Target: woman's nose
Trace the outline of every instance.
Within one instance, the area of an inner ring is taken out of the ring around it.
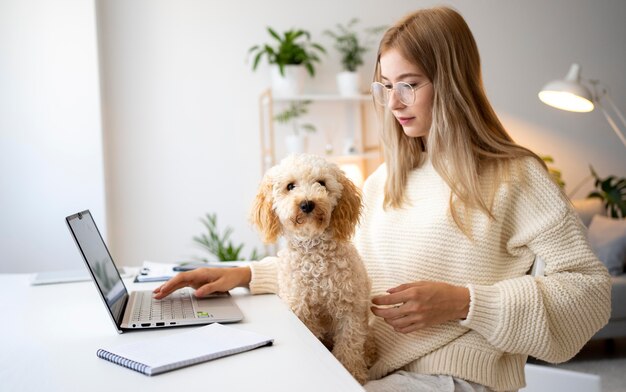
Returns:
[[[406,106],[400,101],[398,93],[396,89],[391,89],[393,90],[389,91],[388,106],[390,110],[398,109],[404,106]]]

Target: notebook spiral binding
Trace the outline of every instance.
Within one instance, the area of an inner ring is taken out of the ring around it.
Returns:
[[[130,360],[102,349],[98,349],[97,352],[97,356],[101,358],[122,366],[136,371],[142,373],[146,375],[151,375],[151,373],[148,366],[135,361]]]

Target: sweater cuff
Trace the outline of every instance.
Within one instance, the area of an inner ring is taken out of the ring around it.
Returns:
[[[277,277],[278,270],[277,269],[278,257],[267,257],[262,260],[251,264],[250,266],[251,272],[251,280],[249,286],[252,294],[277,293],[278,290]]]
[[[460,325],[476,331],[485,337],[490,337],[496,335],[496,329],[501,325],[501,296],[500,289],[495,286],[466,285],[470,292],[470,302],[469,311],[466,319],[459,321]]]

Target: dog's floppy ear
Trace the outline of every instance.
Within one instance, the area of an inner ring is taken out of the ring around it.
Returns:
[[[273,208],[272,201],[272,182],[266,174],[261,183],[250,215],[252,223],[258,227],[265,243],[275,243],[281,232],[281,228],[279,219]]]
[[[361,191],[355,186],[353,182],[346,177],[344,172],[337,168],[338,173],[337,177],[338,181],[342,184],[343,188],[342,194],[337,205],[332,212],[330,226],[332,228],[335,238],[341,240],[349,240],[354,233],[355,227],[359,220],[362,206],[361,199]]]

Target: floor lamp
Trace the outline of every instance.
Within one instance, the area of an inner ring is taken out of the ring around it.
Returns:
[[[625,146],[626,148],[626,138],[618,125],[609,114],[601,102],[601,100],[606,100],[611,108],[621,121],[622,125],[626,128],[626,120],[615,104],[608,94],[606,87],[600,86],[599,80],[585,80],[591,86],[591,90],[581,82],[580,71],[581,67],[577,64],[573,63],[565,79],[552,81],[545,85],[538,95],[540,100],[548,105],[564,110],[576,112],[589,112],[594,109],[594,105],[600,108],[609,124]]]

